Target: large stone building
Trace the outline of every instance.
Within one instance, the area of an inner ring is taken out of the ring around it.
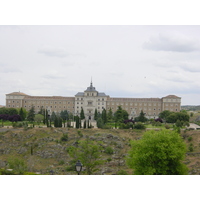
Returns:
[[[142,109],[145,114],[146,112],[146,117],[150,118],[154,118],[158,117],[159,113],[165,110],[171,110],[169,111],[179,112],[181,108],[181,98],[174,95],[169,95],[165,97],[159,98],[114,98],[109,96],[104,93],[97,91],[91,82],[90,86],[83,92],[79,92],[73,97],[51,96],[32,96],[19,92],[14,92],[6,95],[6,107],[19,108],[23,107],[28,111],[33,105],[36,112],[39,112],[41,108],[49,110],[50,115],[53,111],[59,113],[63,110],[67,110],[74,115],[79,115],[81,111],[81,108],[83,108],[86,118],[87,119],[94,119],[95,108],[100,114],[103,109],[109,110],[111,107],[113,113],[117,110],[118,106],[120,106],[129,113],[129,117],[135,117],[139,115]]]

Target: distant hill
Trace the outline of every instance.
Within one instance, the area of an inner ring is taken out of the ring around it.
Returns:
[[[1,107],[5,107],[6,106],[0,105],[0,109]]]
[[[193,111],[199,111],[200,109],[200,105],[195,106],[193,105],[185,105],[180,107],[182,108],[181,109]]]

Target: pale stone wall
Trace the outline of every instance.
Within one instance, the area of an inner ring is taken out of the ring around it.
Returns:
[[[181,98],[174,95],[169,95],[165,97],[161,98],[112,98],[104,93],[100,93],[93,87],[91,82],[90,88],[89,86],[84,92],[79,92],[75,97],[47,96],[30,96],[23,93],[18,92],[14,92],[6,95],[6,107],[20,108],[22,107],[29,111],[32,106],[34,106],[36,112],[39,112],[41,108],[48,110],[50,115],[53,111],[59,113],[64,110],[68,110],[75,115],[80,115],[82,106],[86,119],[90,119],[93,120],[94,118],[95,109],[97,109],[97,112],[102,113],[104,108],[108,111],[111,107],[113,114],[118,108],[120,106],[129,113],[129,118],[136,117],[140,114],[141,110],[146,113],[146,117],[150,118],[154,118],[158,117],[159,113],[165,110],[171,110],[169,111],[179,112],[181,108]]]

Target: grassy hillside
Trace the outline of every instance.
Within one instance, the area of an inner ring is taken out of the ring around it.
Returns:
[[[127,168],[125,161],[125,157],[130,147],[130,140],[136,140],[141,138],[144,132],[145,131],[126,130],[104,129],[83,129],[79,130],[75,129],[59,128],[36,128],[27,130],[19,129],[5,129],[0,128],[0,153],[0,168],[8,168],[7,162],[15,157],[24,161],[28,172],[32,172],[40,174],[50,174],[50,170],[55,174],[64,174],[68,175],[76,174],[75,170],[70,172],[71,166],[70,162],[72,159],[67,152],[66,149],[71,146],[76,147],[78,141],[84,140],[88,137],[95,142],[100,142],[102,146],[101,158],[105,163],[97,167],[99,170],[94,174],[116,174],[121,170],[125,170],[128,174],[132,174],[132,169]],[[200,131],[182,131],[181,135],[182,135],[188,147],[188,152],[185,161],[190,170],[190,174],[200,174],[200,164],[198,160],[200,154],[200,139],[199,135]],[[68,141],[64,142],[61,141],[61,137],[66,134],[68,134]],[[107,147],[113,149],[113,154],[106,151]]]

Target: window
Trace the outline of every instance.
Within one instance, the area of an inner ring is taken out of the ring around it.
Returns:
[[[89,100],[88,105],[92,105],[92,102],[90,101]]]

